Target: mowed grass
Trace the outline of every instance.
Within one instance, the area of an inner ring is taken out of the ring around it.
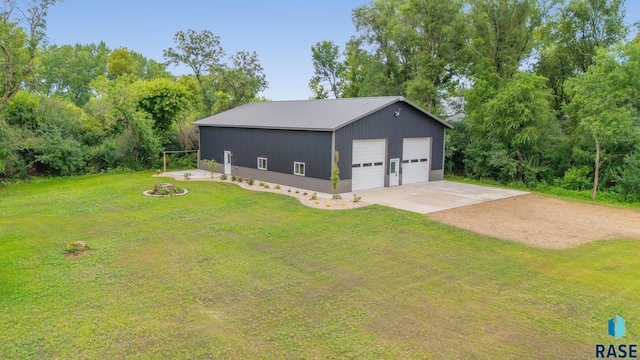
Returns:
[[[346,211],[325,211],[306,208],[289,196],[246,191],[230,184],[203,182],[178,182],[192,193],[183,197],[155,199],[140,195],[157,181],[145,173],[97,176],[0,188],[0,358],[178,359],[211,358],[504,358],[595,358],[595,343],[637,343],[640,336],[640,242],[629,240],[598,242],[566,250],[546,250],[481,236],[430,221],[421,215],[378,206]],[[627,319],[627,335],[616,342],[607,335],[606,320],[617,314]],[[92,249],[88,254],[73,258],[62,256],[67,242],[85,240]]]

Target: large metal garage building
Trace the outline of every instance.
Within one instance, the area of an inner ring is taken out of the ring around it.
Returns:
[[[366,189],[429,181],[442,180],[444,173],[445,131],[450,125],[401,97],[376,97],[323,100],[257,102],[249,104],[197,121],[200,132],[200,168],[207,169],[206,160],[214,159],[220,164],[218,171],[314,191],[331,193],[331,166],[334,160],[334,152],[339,151],[340,182],[338,191],[342,193]]]

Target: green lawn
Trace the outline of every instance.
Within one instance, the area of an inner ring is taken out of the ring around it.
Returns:
[[[594,358],[596,343],[637,343],[640,336],[640,242],[628,240],[597,242],[566,250],[545,250],[482,236],[430,221],[425,216],[378,206],[346,211],[323,211],[304,207],[291,197],[243,190],[231,184],[204,182],[179,183],[192,192],[184,197],[156,199],[139,195],[155,183],[148,173],[97,176],[14,186],[0,191],[0,359],[35,358],[145,359],[150,358],[515,358],[549,359]],[[627,320],[627,336],[617,341],[607,335],[606,320],[617,314]],[[75,259],[62,256],[66,242],[84,240],[94,250]]]

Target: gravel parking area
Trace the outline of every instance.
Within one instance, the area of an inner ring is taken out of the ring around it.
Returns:
[[[517,241],[541,247],[560,249],[598,240],[617,239],[640,239],[640,211],[621,209],[611,207],[564,200],[537,195],[525,195],[505,199],[482,203],[429,214],[428,217],[434,220],[482,234],[504,239]]]

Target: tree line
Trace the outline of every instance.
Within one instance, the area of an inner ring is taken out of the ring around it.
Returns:
[[[356,32],[342,48],[330,40],[320,41],[310,49],[315,73],[308,84],[315,98],[402,95],[434,114],[445,117],[447,98],[464,98],[461,110],[467,115],[447,136],[446,163],[448,173],[478,179],[492,179],[504,184],[519,183],[528,186],[558,186],[574,190],[591,190],[593,199],[599,189],[614,193],[621,199],[640,202],[640,38],[626,39],[631,30],[624,22],[625,11],[623,0],[374,0],[353,10],[352,17]]]
[[[640,38],[626,39],[631,30],[624,22],[625,9],[622,0],[374,0],[351,11],[356,32],[342,48],[328,39],[311,47],[314,74],[308,83],[314,98],[402,95],[435,114],[445,117],[447,99],[461,98],[465,118],[447,133],[446,170],[450,174],[529,186],[557,186],[574,190],[603,190],[629,201],[640,201]],[[198,148],[193,121],[248,102],[265,100],[257,95],[269,86],[256,52],[243,51],[227,55],[219,37],[208,31],[179,31],[174,38],[174,46],[164,50],[164,62],[157,62],[126,48],[109,49],[105,44],[52,45],[46,42],[46,13],[58,0],[3,0],[0,12],[0,181],[45,175],[56,176],[96,172],[119,168],[141,169],[158,167],[162,150],[189,150]],[[175,77],[168,69],[176,64],[188,68],[192,74]]]
[[[104,43],[65,45],[48,44],[46,37],[47,11],[58,2],[53,0],[20,1],[3,0],[0,12],[0,182],[37,176],[62,176],[106,171],[112,169],[146,169],[159,167],[162,150],[198,150],[197,130],[191,125],[193,121],[251,101],[261,101],[257,94],[268,86],[263,69],[255,52],[242,51],[227,55],[222,47],[220,38],[209,31],[179,31],[174,38],[175,46],[164,51],[164,63],[157,62],[126,48],[109,49]],[[168,69],[173,65],[183,65],[190,69],[193,74],[176,77]]]

